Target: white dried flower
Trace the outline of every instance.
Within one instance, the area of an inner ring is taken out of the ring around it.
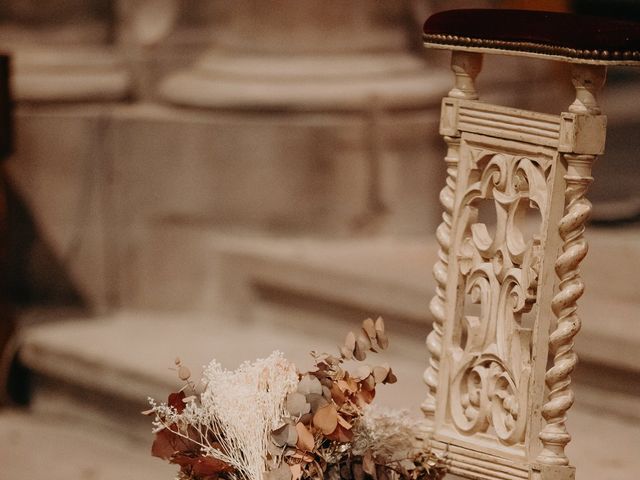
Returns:
[[[268,469],[266,453],[272,430],[280,426],[285,414],[284,404],[287,394],[296,389],[298,377],[295,366],[286,360],[281,352],[275,351],[268,358],[244,363],[235,371],[224,370],[218,362],[214,361],[205,369],[204,376],[206,387],[201,396],[201,407],[193,410],[193,415],[200,415],[199,419],[206,420],[220,442],[221,450],[211,449],[205,453],[227,462],[237,470],[239,476],[253,480],[263,480],[263,474]]]
[[[408,410],[393,410],[370,405],[364,411],[362,416],[354,427],[353,455],[362,455],[369,451],[377,458],[386,462],[390,462],[413,457],[418,446],[424,430],[421,420],[412,415]]]

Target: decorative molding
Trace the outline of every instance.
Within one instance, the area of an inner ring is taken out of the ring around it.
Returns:
[[[513,108],[498,106],[475,101],[460,101],[457,128],[462,131],[541,145],[557,147],[560,136],[561,117],[557,115],[552,115],[526,111]]]

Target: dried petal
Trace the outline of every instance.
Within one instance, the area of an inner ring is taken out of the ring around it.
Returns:
[[[328,404],[318,409],[313,418],[313,425],[320,429],[325,436],[333,432],[336,428],[338,424],[338,414],[336,409],[333,404]]]
[[[297,423],[296,428],[298,436],[297,447],[299,450],[308,451],[313,451],[315,444],[314,438],[310,431],[301,423]]]
[[[377,334],[380,333],[384,333],[385,331],[385,326],[383,318],[379,316],[376,321],[375,324],[375,329]]]

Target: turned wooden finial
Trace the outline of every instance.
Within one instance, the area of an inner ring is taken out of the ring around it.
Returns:
[[[573,113],[597,115],[601,112],[600,108],[597,102],[596,95],[605,83],[606,75],[606,66],[598,65],[576,64],[572,64],[572,82],[576,91],[576,97],[573,103],[569,107],[569,111]]]
[[[455,84],[448,94],[449,97],[472,100],[478,99],[478,94],[475,87],[475,79],[481,70],[482,66],[482,54],[474,52],[460,51],[453,51],[451,59],[451,68],[455,75]]]

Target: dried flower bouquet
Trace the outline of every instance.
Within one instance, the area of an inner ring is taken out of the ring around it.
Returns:
[[[383,320],[365,320],[358,335],[348,334],[337,356],[311,351],[315,366],[311,371],[302,373],[279,352],[273,352],[268,358],[244,363],[236,371],[227,371],[215,360],[206,367],[202,380],[198,386],[191,379],[191,372],[176,358],[177,375],[186,384],[179,392],[170,394],[167,403],[158,404],[150,398],[151,409],[144,414],[156,416],[153,423],[156,436],[151,453],[180,466],[178,480],[299,480],[316,479],[433,480],[442,478],[443,471],[436,456],[429,454],[420,424],[405,411],[388,411],[371,406],[378,385],[396,383],[396,376],[388,365],[371,366],[364,363],[368,353],[376,353],[387,348],[388,343]],[[356,365],[348,370],[347,363]]]

